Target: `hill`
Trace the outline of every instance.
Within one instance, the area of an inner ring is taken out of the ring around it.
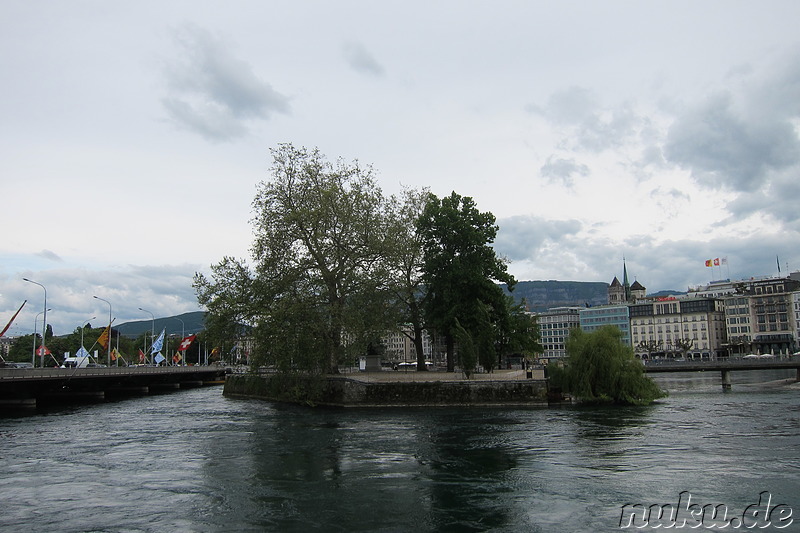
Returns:
[[[518,281],[512,293],[517,303],[525,299],[530,312],[542,312],[554,307],[571,306],[594,306],[608,304],[608,283],[599,282],[558,281],[550,280],[548,281]],[[506,285],[500,285],[506,290]]]
[[[205,312],[201,311],[197,311],[169,317],[156,318],[155,321],[148,319],[123,323],[115,327],[123,336],[131,338],[139,337],[143,332],[150,332],[153,328],[157,336],[164,328],[168,334],[187,334],[198,333],[204,329],[204,324]],[[180,324],[182,320],[184,324]]]

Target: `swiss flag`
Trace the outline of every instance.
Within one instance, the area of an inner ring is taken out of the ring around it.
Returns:
[[[197,335],[193,334],[183,339],[180,344],[178,348],[179,351],[186,351],[195,339]]]

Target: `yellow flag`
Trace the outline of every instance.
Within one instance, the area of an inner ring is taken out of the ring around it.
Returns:
[[[109,339],[109,330],[110,326],[107,326],[101,335],[97,340],[97,341],[103,348],[107,348],[108,347]]]

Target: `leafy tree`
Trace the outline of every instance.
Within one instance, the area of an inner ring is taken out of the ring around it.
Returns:
[[[512,296],[506,295],[507,311],[501,318],[498,325],[499,330],[498,341],[498,356],[501,357],[516,354],[530,357],[543,351],[539,327],[536,317],[526,312],[526,302],[516,303]]]
[[[253,203],[255,239],[252,249],[254,267],[252,273],[242,262],[229,259],[212,268],[214,277],[211,281],[200,275],[194,277],[200,303],[205,304],[218,321],[219,331],[229,332],[238,319],[253,325],[258,351],[253,359],[257,363],[274,364],[283,369],[295,368],[336,373],[349,348],[363,351],[385,317],[380,303],[387,296],[376,276],[376,265],[384,244],[384,199],[373,178],[371,169],[341,160],[331,163],[318,152],[283,144],[272,151],[271,181],[261,183]]]
[[[426,293],[423,284],[423,240],[417,229],[417,223],[429,198],[428,190],[405,190],[401,198],[391,197],[387,214],[387,223],[386,244],[382,256],[381,263],[387,282],[387,289],[395,311],[395,322],[410,339],[414,345],[417,361],[416,370],[427,371],[425,356],[423,349],[423,332],[425,327],[423,319],[423,310]]]
[[[554,368],[550,375],[551,383],[572,394],[581,401],[592,403],[610,402],[640,405],[648,404],[666,395],[644,371],[644,367],[635,357],[632,349],[623,342],[621,332],[614,326],[604,326],[593,332],[585,332],[578,328],[572,329],[566,342],[567,357],[563,368]]]
[[[505,282],[511,291],[516,281],[506,270],[506,262],[497,257],[492,247],[498,228],[491,213],[478,211],[473,199],[453,193],[442,199],[430,194],[417,226],[423,240],[424,270],[423,280],[427,293],[424,307],[426,323],[444,336],[447,349],[447,365],[449,372],[454,369],[454,342],[457,330],[461,337],[468,333],[481,363],[491,369],[495,360],[495,332],[493,327],[507,307],[503,292],[495,282]]]

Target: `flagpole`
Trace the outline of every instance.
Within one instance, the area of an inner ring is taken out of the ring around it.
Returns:
[[[107,363],[110,368],[111,365],[111,344],[110,337],[111,333],[112,315],[112,307],[109,301],[99,297],[95,295],[93,298],[103,301],[108,304],[109,308],[109,336],[107,350]]]

